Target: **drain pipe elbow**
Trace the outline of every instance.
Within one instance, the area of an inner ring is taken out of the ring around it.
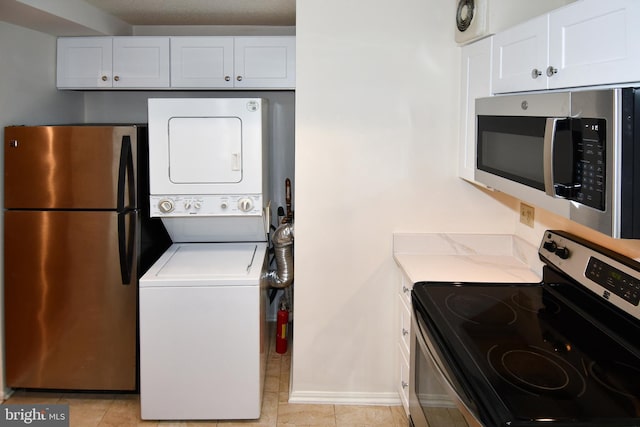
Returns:
[[[279,226],[275,231],[272,237],[272,241],[274,246],[274,252],[276,264],[276,270],[270,270],[265,274],[265,278],[268,282],[271,288],[282,289],[289,287],[293,282],[293,253],[294,227],[293,223],[286,223]]]

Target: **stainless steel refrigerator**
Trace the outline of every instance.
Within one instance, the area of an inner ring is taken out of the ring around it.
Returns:
[[[15,126],[5,128],[4,167],[4,305],[6,382],[9,387],[79,390],[136,390],[138,382],[137,319],[138,279],[170,243],[162,223],[148,219],[148,177],[146,128],[137,126]]]

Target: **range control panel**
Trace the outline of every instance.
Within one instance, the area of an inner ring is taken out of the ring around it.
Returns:
[[[640,280],[629,275],[622,271],[595,257],[590,258],[585,275],[589,278],[615,294],[621,297],[633,305],[638,306],[640,299]]]
[[[538,251],[542,261],[552,266],[601,297],[640,320],[640,262],[578,237],[562,231],[546,231],[543,238]]]
[[[150,196],[150,217],[182,217],[205,216],[260,216],[263,212],[263,200],[261,195],[163,195],[157,196]]]

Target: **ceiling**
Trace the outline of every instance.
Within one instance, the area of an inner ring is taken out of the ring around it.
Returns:
[[[216,32],[216,35],[233,35],[232,31],[242,29],[242,34],[250,35],[250,31],[259,32],[263,35],[283,35],[282,31],[295,31],[296,19],[296,0],[41,0],[0,0],[0,21],[6,22],[56,36],[90,36],[97,35],[120,36],[134,35],[156,30],[164,33],[154,35],[166,35],[166,27],[173,27],[194,32]]]
[[[295,26],[295,0],[84,0],[97,8],[133,26],[142,25],[242,25],[265,26]]]

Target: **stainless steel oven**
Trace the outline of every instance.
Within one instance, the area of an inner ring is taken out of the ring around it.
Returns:
[[[477,411],[473,402],[460,386],[456,384],[456,379],[449,376],[445,363],[432,342],[423,320],[414,314],[412,319],[411,338],[411,362],[412,379],[409,384],[409,402],[411,422],[413,427],[479,427],[483,425],[474,415]]]
[[[560,426],[583,427],[640,426],[640,263],[567,233],[559,231],[546,231],[538,252],[544,264],[543,279],[541,283],[462,283],[424,282],[415,284],[412,293],[414,315],[410,391],[410,417],[416,427],[462,426],[509,427]],[[450,400],[435,398],[445,391]],[[440,392],[432,393],[433,387],[439,387]]]

